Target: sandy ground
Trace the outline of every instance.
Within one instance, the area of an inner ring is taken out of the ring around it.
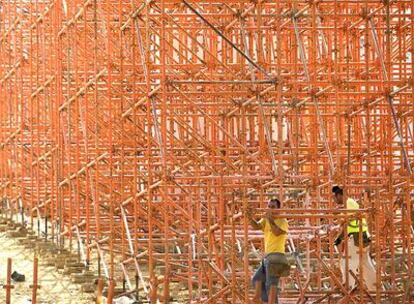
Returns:
[[[7,262],[7,258],[12,258],[12,271],[16,270],[17,272],[25,274],[26,278],[25,282],[18,283],[12,282],[14,286],[12,290],[12,304],[32,303],[31,300],[32,290],[30,287],[33,281],[33,266],[34,250],[28,249],[19,244],[17,240],[6,236],[6,233],[0,233],[0,285],[6,284]],[[78,304],[95,303],[93,294],[82,293],[80,289],[80,285],[72,283],[69,276],[58,273],[54,267],[50,266],[45,266],[42,262],[42,257],[39,257],[39,283],[41,287],[38,291],[38,303],[46,304]],[[6,290],[0,287],[0,303],[5,303],[6,299]]]

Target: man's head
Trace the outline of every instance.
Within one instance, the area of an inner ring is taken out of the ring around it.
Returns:
[[[277,199],[275,198],[273,198],[269,200],[268,204],[268,208],[271,209],[280,209],[281,207],[281,202]]]
[[[343,189],[338,186],[334,186],[332,189],[332,194],[333,192],[335,202],[340,205],[344,204],[343,203]]]

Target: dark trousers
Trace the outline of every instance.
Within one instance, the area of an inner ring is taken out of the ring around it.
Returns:
[[[253,285],[255,286],[256,282],[260,281],[262,286],[261,296],[262,302],[268,302],[268,297],[270,289],[272,285],[276,287],[276,293],[278,293],[279,277],[275,275],[271,269],[269,260],[269,256],[274,255],[284,255],[281,253],[270,253],[261,262],[259,267],[254,274],[252,280]],[[277,296],[275,303],[278,303]],[[268,304],[273,304],[272,302]]]

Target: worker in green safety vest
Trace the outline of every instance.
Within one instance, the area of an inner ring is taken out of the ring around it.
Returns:
[[[349,214],[350,218],[339,237],[335,240],[335,245],[339,246],[344,239],[345,230],[348,236],[348,255],[345,257],[345,250],[342,250],[341,259],[341,270],[344,283],[347,275],[346,270],[346,262],[348,259],[348,269],[357,275],[360,264],[363,267],[363,278],[368,290],[375,290],[376,272],[369,255],[370,242],[371,242],[366,218],[362,218],[361,223],[358,219],[352,218],[352,214]],[[340,208],[345,208],[349,210],[359,210],[359,204],[353,199],[348,197],[345,201],[342,187],[335,186],[331,189],[334,195],[334,199]],[[348,278],[350,286],[353,288],[355,284],[355,280],[353,276],[349,274]],[[362,227],[362,245],[359,244],[360,238],[360,223]],[[360,247],[363,250],[361,264],[359,258],[359,253]]]

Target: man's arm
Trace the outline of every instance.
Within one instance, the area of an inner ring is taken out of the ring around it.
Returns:
[[[260,230],[262,229],[262,226],[255,220],[253,218],[251,210],[248,210],[247,213],[247,217],[253,229]]]
[[[344,239],[344,231],[345,231],[343,227],[340,230],[340,232],[336,239],[335,238],[334,244],[335,246],[339,246]]]

